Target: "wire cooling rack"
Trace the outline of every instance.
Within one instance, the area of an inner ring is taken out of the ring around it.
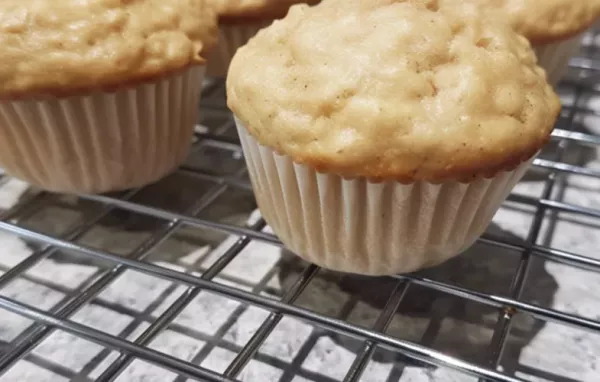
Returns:
[[[565,106],[551,141],[522,183],[503,206],[509,227],[522,228],[522,237],[489,230],[469,252],[436,269],[388,278],[374,278],[335,274],[306,263],[287,253],[254,212],[255,206],[231,116],[225,109],[223,83],[208,80],[202,104],[203,116],[188,163],[175,174],[156,185],[119,194],[70,197],[29,190],[11,178],[0,175],[0,193],[16,192],[20,200],[2,211],[0,223],[0,339],[0,372],[3,380],[147,381],[214,381],[441,381],[600,380],[598,337],[600,333],[600,291],[586,280],[600,272],[600,259],[595,244],[600,216],[600,200],[566,196],[587,186],[591,196],[600,191],[600,166],[593,168],[600,137],[589,129],[589,119],[600,115],[600,107],[594,107],[600,66],[595,32],[586,37],[581,56],[572,61],[569,75],[560,88]],[[570,274],[575,287],[558,286],[558,278]],[[561,222],[586,226],[567,232]],[[575,339],[573,350],[566,349],[571,339]],[[570,329],[577,335],[560,337]],[[590,288],[577,289],[580,281]]]

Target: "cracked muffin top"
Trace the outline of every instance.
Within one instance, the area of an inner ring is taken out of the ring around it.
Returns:
[[[533,43],[547,43],[567,38],[579,34],[592,25],[600,16],[600,0],[469,0],[487,9],[499,10],[507,15],[509,21],[516,31],[524,35]]]
[[[547,82],[544,71],[536,65],[536,59],[527,40],[513,32],[509,26],[482,14],[478,8],[462,0],[372,0],[367,2],[344,0],[342,8],[337,1],[327,1],[315,6],[295,5],[285,18],[263,30],[235,55],[227,79],[228,104],[238,119],[260,143],[318,170],[348,177],[363,176],[375,181],[392,178],[402,182],[421,180],[436,182],[451,180],[467,181],[476,177],[490,177],[500,171],[511,169],[535,154],[547,140],[560,110],[559,99]]]
[[[207,51],[217,42],[217,23],[215,11],[203,0],[16,0],[2,0],[0,6],[0,97],[16,97],[34,93],[67,94],[92,88],[120,86],[124,84],[150,80],[184,68],[190,65],[204,63]]]

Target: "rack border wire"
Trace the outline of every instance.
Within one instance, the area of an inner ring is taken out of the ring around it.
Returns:
[[[141,188],[117,196],[79,195],[81,199],[101,204],[102,208],[97,214],[75,224],[60,236],[47,235],[12,222],[13,217],[25,211],[34,211],[37,203],[43,203],[47,193],[33,196],[0,215],[0,231],[41,243],[42,247],[0,276],[0,290],[59,250],[68,250],[77,254],[110,262],[113,266],[92,275],[81,289],[68,294],[48,312],[0,295],[0,308],[31,319],[36,322],[6,346],[6,350],[0,353],[0,376],[29,354],[43,339],[57,329],[92,341],[121,354],[96,380],[106,382],[115,380],[133,359],[142,359],[190,379],[223,382],[234,382],[284,316],[295,317],[320,327],[362,340],[363,344],[344,378],[345,382],[358,381],[377,347],[388,349],[431,365],[449,367],[484,380],[503,381],[521,381],[519,377],[497,370],[514,314],[527,314],[546,322],[554,322],[600,334],[600,321],[521,301],[521,295],[531,259],[535,257],[600,273],[600,260],[579,254],[545,246],[538,243],[542,223],[547,213],[565,213],[600,218],[600,209],[575,205],[553,198],[553,192],[561,178],[571,173],[600,180],[600,171],[564,162],[564,156],[573,144],[600,147],[600,137],[572,129],[574,120],[578,114],[600,115],[600,110],[593,110],[581,105],[584,95],[599,92],[583,80],[568,84],[575,89],[574,102],[564,108],[564,118],[568,127],[555,129],[551,137],[559,146],[552,159],[535,159],[534,166],[546,172],[546,178],[540,198],[511,197],[509,202],[530,206],[536,210],[526,243],[516,243],[488,234],[479,239],[480,243],[520,251],[520,259],[508,294],[504,296],[485,293],[413,275],[394,275],[396,285],[372,328],[364,328],[336,318],[331,318],[293,304],[319,271],[317,266],[308,266],[279,301],[212,281],[251,241],[256,240],[277,246],[283,246],[276,237],[263,231],[265,222],[260,220],[247,228],[196,217],[227,189],[251,190],[250,185],[242,179],[244,169],[232,176],[216,176],[204,171],[184,166],[178,172],[211,181],[215,184],[206,194],[180,214],[132,201]],[[470,363],[419,344],[398,339],[385,334],[386,327],[412,284],[498,309],[498,319],[489,349],[488,363],[484,365]],[[153,350],[146,345],[173,324],[174,320],[201,291],[208,291],[243,303],[242,310],[249,306],[260,307],[271,312],[222,374],[198,366],[198,356],[190,362]],[[132,341],[85,326],[72,320],[73,315],[83,306],[93,300],[108,286],[129,269],[152,275],[187,287],[186,291],[140,335]],[[240,237],[199,277],[188,272],[169,269],[147,262],[146,257],[162,242],[183,225],[214,230]],[[147,240],[125,257],[76,243],[98,222],[116,208],[160,219],[164,224]],[[195,146],[212,143],[240,151],[239,141],[219,134],[197,132]],[[590,51],[587,57],[574,59],[570,65],[582,73],[598,75],[600,67]],[[219,84],[211,81],[204,91],[216,92]],[[8,181],[8,176],[0,173],[0,186]],[[592,38],[599,37],[596,30]]]

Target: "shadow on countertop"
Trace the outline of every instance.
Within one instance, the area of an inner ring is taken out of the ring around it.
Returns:
[[[428,288],[412,284],[400,305],[386,333],[397,338],[421,344],[476,364],[484,364],[487,360],[491,340],[498,317],[498,310],[494,308],[438,292]],[[363,327],[372,327],[398,281],[389,277],[371,277],[345,274],[321,270],[297,301],[298,305],[329,316],[343,319]],[[414,273],[418,276],[489,294],[507,295],[519,261],[519,254],[487,245],[477,244],[463,254],[439,266]],[[522,313],[514,318],[505,350],[506,361],[502,364],[509,373],[515,367],[521,352],[544,326],[543,322]],[[545,270],[544,262],[536,259],[532,262],[526,284],[528,301],[541,306],[551,306],[558,286],[554,278]],[[283,251],[278,274],[283,290],[288,290],[308,264],[288,251]],[[397,367],[414,366],[425,367],[422,363],[408,358],[398,353],[379,348],[372,357],[376,362],[395,363]],[[355,353],[360,350],[364,342],[317,328],[321,336],[328,336],[337,344]],[[492,224],[488,232],[514,242],[524,241]]]
[[[215,191],[222,188],[221,184],[210,177],[235,177],[234,174],[240,174],[244,167],[243,158],[233,151],[208,145],[204,145],[191,152],[186,164],[187,168],[200,169],[208,176],[195,176],[192,171],[178,171],[153,184],[144,187],[128,200],[138,205],[187,216],[195,216],[208,221],[239,226],[244,226],[250,215],[257,207],[250,187],[229,187],[217,193]],[[161,218],[116,207],[107,214],[78,242],[98,249],[109,251],[126,257],[143,242],[152,236],[162,232],[169,223],[169,219]],[[62,236],[72,228],[90,220],[102,213],[103,204],[67,195],[53,194],[43,194],[34,214],[16,217],[19,225],[53,236]],[[182,225],[148,260],[175,261],[198,248],[207,246],[215,249],[228,235],[218,231]],[[111,266],[105,262],[88,257],[76,256],[60,251],[53,256],[54,261],[99,266]],[[25,201],[33,194],[37,194],[41,191],[32,188],[20,198]],[[120,200],[127,192],[116,192],[103,195]],[[25,240],[32,250],[39,250],[43,245]],[[249,183],[242,173],[239,177],[240,184]]]

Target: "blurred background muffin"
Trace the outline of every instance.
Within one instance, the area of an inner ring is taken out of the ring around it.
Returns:
[[[237,49],[242,46],[261,29],[269,25],[275,20],[285,16],[290,6],[297,3],[317,4],[320,0],[210,0],[217,10],[219,21],[219,43],[209,57],[208,68],[208,75],[212,77],[225,77],[231,60]]]
[[[515,30],[529,39],[538,58],[538,64],[547,71],[549,82],[555,86],[565,73],[571,57],[577,53],[581,45],[583,34],[600,16],[600,0],[469,0],[488,9],[493,9],[501,12],[508,20]]]
[[[0,2],[0,53],[2,60],[0,67],[0,166],[9,174],[46,190],[75,193],[97,193],[131,188],[156,181],[177,167],[185,158],[191,143],[205,67],[206,53],[217,41],[216,13],[204,0],[149,0],[127,1],[91,0],[26,1],[8,0]]]

